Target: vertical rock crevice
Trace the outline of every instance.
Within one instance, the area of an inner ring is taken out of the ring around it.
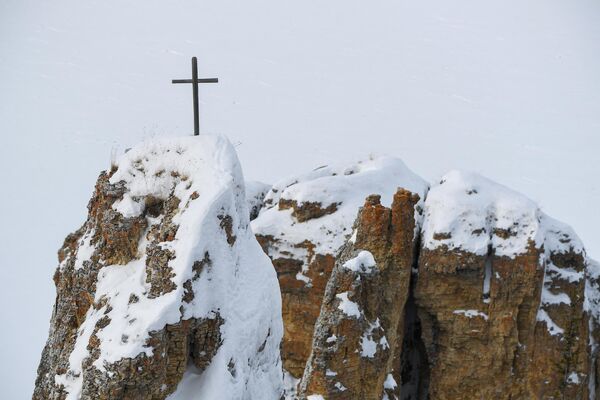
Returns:
[[[399,361],[396,365],[400,374],[399,384],[393,394],[384,385],[385,393],[389,399],[410,400],[425,400],[429,398],[429,385],[430,375],[429,360],[422,334],[422,327],[417,304],[415,300],[415,290],[419,275],[419,265],[422,237],[422,227],[419,223],[416,228],[408,296],[404,309],[404,331],[402,337],[401,349],[398,355]],[[427,193],[425,191],[423,202],[426,201]],[[420,208],[417,212],[422,213]]]
[[[492,239],[490,236],[490,243],[489,243],[485,262],[484,269],[484,273],[482,295],[482,299],[484,303],[489,304],[490,300],[490,292],[492,275],[493,265],[492,266],[493,260],[494,250],[492,244],[491,245]]]
[[[401,372],[400,395],[399,400],[423,400],[428,399],[429,381],[430,377],[429,362],[425,345],[422,336],[422,329],[417,307],[414,296],[414,290],[415,282],[418,278],[417,274],[413,274],[409,291],[409,296],[405,306],[404,339],[402,345],[400,370]]]

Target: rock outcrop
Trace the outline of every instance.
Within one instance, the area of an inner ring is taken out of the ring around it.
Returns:
[[[590,368],[589,339],[589,315],[584,309],[586,267],[588,263],[581,242],[569,227],[550,218],[528,199],[476,175],[453,172],[444,177],[441,184],[431,190],[426,201],[423,234],[423,247],[420,255],[415,297],[426,357],[429,365],[429,397],[437,399],[474,398],[519,399],[587,399]]]
[[[432,188],[396,159],[385,157],[367,160],[344,167],[323,167],[269,186],[258,183],[244,183],[235,153],[224,138],[206,136],[146,143],[126,153],[115,167],[99,176],[85,225],[65,239],[54,279],[58,294],[39,370],[33,399],[190,399],[317,400],[592,399],[600,398],[600,265],[588,258],[581,242],[571,228],[547,216],[529,199],[478,175],[452,171]]]
[[[379,196],[369,196],[356,222],[356,234],[344,248],[327,286],[320,315],[315,327],[312,352],[300,386],[300,398],[310,394],[327,395],[327,399],[381,399],[384,383],[392,371],[400,371],[399,365],[404,331],[404,307],[408,298],[411,270],[416,261],[418,222],[420,218],[418,206],[421,196],[399,188],[390,208],[381,205]]]
[[[373,196],[367,200],[356,222],[357,235],[344,246],[328,283],[320,313],[314,329],[312,353],[300,384],[299,399],[596,399],[598,369],[598,265],[587,258],[581,242],[569,227],[548,217],[532,202],[519,194],[479,176],[454,171],[445,176],[440,184],[431,189],[424,204],[423,226],[408,223],[416,201],[415,195],[402,190],[398,192],[390,209],[381,206]],[[411,251],[419,240],[413,237],[416,225],[420,240],[418,251]]]
[[[249,228],[249,214],[241,171],[233,147],[224,138],[205,136],[149,142],[129,150],[113,169],[100,175],[88,209],[88,219],[81,229],[68,236],[59,253],[60,264],[54,277],[57,295],[47,344],[43,352],[33,399],[187,399],[191,392],[202,398],[248,399],[253,398],[278,398],[282,383],[279,349],[282,334],[281,306],[276,274]]]
[[[405,187],[421,195],[426,191],[427,184],[407,168],[400,160],[386,157],[357,162],[347,166],[323,166],[307,174],[292,177],[275,184],[264,200],[264,208],[252,223],[252,227],[265,251],[272,260],[278,275],[282,294],[284,329],[282,352],[283,364],[287,374],[288,397],[294,397],[294,387],[303,374],[312,346],[313,328],[319,314],[324,293],[340,248],[352,234],[352,227],[360,207],[368,195],[375,194],[381,195],[383,203],[390,204],[397,187]]]

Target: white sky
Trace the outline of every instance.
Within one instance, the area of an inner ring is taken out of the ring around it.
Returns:
[[[218,76],[221,83],[201,86],[201,131],[227,134],[237,146],[247,178],[270,181],[326,163],[377,152],[400,156],[415,172],[432,181],[452,168],[474,170],[524,193],[541,204],[545,212],[574,226],[595,258],[599,258],[600,189],[600,3],[596,0],[436,0],[406,1],[306,0],[293,2],[281,0],[236,1],[78,0],[59,1],[1,0],[0,5],[0,130],[5,144],[0,147],[1,198],[0,266],[4,284],[0,294],[1,308],[0,351],[3,398],[29,399],[41,350],[46,339],[54,291],[51,278],[57,263],[55,254],[66,234],[77,229],[85,219],[86,206],[99,171],[108,165],[112,148],[122,149],[151,136],[184,135],[192,132],[191,87],[170,85],[171,78],[189,78],[191,55],[198,56],[201,77]]]

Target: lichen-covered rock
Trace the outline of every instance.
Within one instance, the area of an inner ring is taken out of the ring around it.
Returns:
[[[453,171],[446,175],[440,184],[429,191],[424,206],[422,229],[405,215],[415,201],[406,191],[399,191],[391,208],[382,207],[375,197],[369,197],[356,222],[357,231],[343,248],[328,283],[313,338],[312,351],[299,388],[300,399],[454,400],[459,399],[593,399],[599,396],[600,290],[600,265],[587,257],[580,241],[569,227],[550,218],[527,198],[477,175]],[[417,244],[418,248],[410,262],[410,247]],[[417,226],[416,239],[411,239]]]
[[[404,330],[404,308],[408,299],[412,267],[416,264],[417,235],[420,216],[418,204],[423,193],[417,194],[401,189],[395,195],[391,208],[380,204],[379,196],[369,196],[356,221],[356,234],[345,247],[328,283],[320,315],[316,323],[314,334],[312,353],[305,370],[299,392],[301,400],[311,395],[321,395],[328,399],[357,399],[378,400],[382,398],[385,381],[400,379],[400,360]]]
[[[252,222],[252,227],[265,251],[272,260],[277,272],[282,293],[284,329],[282,356],[285,369],[288,373],[289,388],[293,391],[293,387],[302,374],[311,351],[313,328],[320,311],[323,295],[340,248],[351,235],[352,227],[360,207],[368,195],[380,194],[384,204],[390,204],[397,187],[404,187],[416,193],[423,193],[427,184],[407,168],[400,160],[388,157],[359,161],[353,165],[320,167],[306,174],[292,177],[275,184],[264,200],[265,206],[256,219]],[[287,397],[295,396],[288,390]]]
[[[250,399],[255,398],[276,399],[281,395],[282,373],[279,349],[282,334],[281,305],[276,275],[268,258],[262,251],[251,230],[242,174],[233,147],[222,137],[204,136],[148,142],[129,150],[110,172],[101,174],[89,207],[88,219],[82,228],[68,236],[59,253],[59,265],[54,278],[57,289],[57,298],[52,318],[48,342],[43,352],[33,399],[186,399],[191,393],[202,398]]]
[[[224,138],[207,136],[148,142],[127,152],[115,167],[99,176],[84,225],[65,239],[54,278],[57,294],[48,340],[38,370],[33,400],[100,399],[256,399],[263,400],[298,399],[436,400],[467,399],[600,399],[600,264],[589,259],[579,239],[569,227],[546,216],[533,202],[510,190],[472,173],[450,172],[432,189],[396,159],[386,157],[364,161],[347,167],[324,167],[273,185],[252,184],[247,194],[235,152]]]
[[[587,399],[591,359],[589,349],[589,313],[584,310],[587,260],[581,242],[569,227],[553,220],[541,212],[534,203],[522,196],[479,176],[454,171],[446,175],[439,185],[430,190],[426,203],[415,297],[423,347],[417,355],[421,363],[429,367],[420,385],[415,386],[416,370],[407,364],[407,377],[401,390],[404,397],[409,391],[413,398],[448,399],[466,398],[473,399]]]
[[[589,327],[590,335],[589,342],[590,364],[590,371],[588,379],[590,394],[589,392],[590,399],[600,399],[600,364],[599,349],[600,337],[600,263],[588,258],[588,264],[586,270],[586,280],[584,309],[589,315]]]

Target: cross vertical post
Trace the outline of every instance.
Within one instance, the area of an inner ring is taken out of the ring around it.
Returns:
[[[194,135],[199,135],[199,110],[198,87],[198,78],[197,61],[197,57],[192,57],[192,69],[193,91],[193,96],[194,118]]]
[[[193,101],[194,123],[194,135],[199,135],[199,111],[198,88],[198,83],[218,83],[218,78],[198,78],[197,59],[196,57],[192,57],[192,79],[180,79],[172,80],[172,84],[185,83],[191,83],[193,90]]]

